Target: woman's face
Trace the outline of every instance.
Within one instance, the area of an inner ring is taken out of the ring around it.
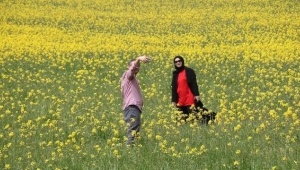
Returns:
[[[176,58],[174,61],[175,66],[177,67],[181,67],[182,66],[182,62],[180,58]]]

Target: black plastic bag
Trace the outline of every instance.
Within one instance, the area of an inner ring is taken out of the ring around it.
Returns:
[[[217,113],[215,112],[208,112],[210,111],[206,108],[204,106],[201,100],[197,101],[195,99],[194,104],[195,102],[195,107],[192,108],[192,113],[194,113],[196,115],[201,115],[200,117],[198,116],[195,117],[203,124],[208,125],[209,120],[210,121],[214,122],[216,118]]]

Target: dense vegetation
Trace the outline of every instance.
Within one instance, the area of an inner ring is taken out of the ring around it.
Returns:
[[[298,169],[300,162],[300,72],[300,43],[299,2],[295,0],[204,0],[198,1],[186,0],[182,1],[160,0],[147,1],[117,0],[108,1],[100,0],[1,0],[0,33],[0,93],[0,169],[185,169]],[[196,72],[202,100],[206,107],[218,113],[216,122],[205,127],[197,122],[179,123],[174,119],[178,113],[171,107],[170,88],[173,65],[173,58],[176,54],[185,57],[186,65],[193,68]],[[124,146],[126,128],[122,116],[122,102],[120,90],[120,78],[129,60],[145,54],[153,58],[152,62],[142,66],[138,77],[143,93],[145,104],[142,117],[143,123],[139,142],[133,147]]]

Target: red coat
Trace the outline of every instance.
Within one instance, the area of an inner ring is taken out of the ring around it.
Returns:
[[[177,70],[173,71],[172,84],[171,83],[172,95],[172,102],[179,103],[179,98],[178,89],[190,89],[190,90],[194,97],[195,96],[199,96],[199,92],[197,83],[196,79],[196,75],[193,69],[186,67],[185,68],[185,69],[181,71],[178,72]],[[182,87],[178,88],[178,81],[178,77],[181,72],[182,72],[186,73],[185,77],[183,77],[183,79],[185,78],[188,85],[188,87],[186,88]],[[187,95],[183,95],[183,93],[179,92],[181,93],[180,96],[185,96]],[[191,103],[190,101],[186,103]],[[184,104],[184,102],[180,103],[183,104]],[[192,104],[194,104],[193,102]]]
[[[194,104],[194,96],[191,91],[189,87],[186,75],[186,69],[185,69],[179,73],[178,76],[177,82],[177,86],[178,102],[179,106],[192,106],[190,105]]]

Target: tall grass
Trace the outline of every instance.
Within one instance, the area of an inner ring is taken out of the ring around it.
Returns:
[[[15,0],[1,0],[0,4],[1,10],[0,23],[0,73],[1,77],[0,88],[1,93],[0,108],[0,169],[189,169],[298,169],[300,162],[299,116],[300,106],[299,12],[299,1],[288,0],[261,1],[257,0],[231,1],[222,0],[184,1],[140,1],[118,0],[111,1],[55,0],[50,1],[36,0],[29,1]],[[173,65],[172,60],[175,55],[183,55],[187,66],[192,67],[196,72],[202,100],[206,107],[218,113],[216,122],[207,126],[192,122],[180,124],[174,119],[178,113],[170,106],[170,88]],[[128,147],[124,145],[126,129],[122,116],[120,85],[120,77],[125,70],[128,60],[144,54],[153,58],[153,62],[142,66],[138,76],[145,102],[142,118],[143,122],[140,137],[135,147]]]

